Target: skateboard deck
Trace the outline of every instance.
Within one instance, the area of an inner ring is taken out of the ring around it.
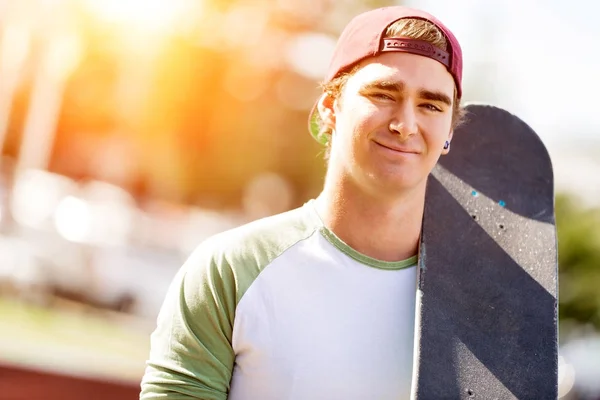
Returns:
[[[413,397],[420,400],[440,399],[556,399],[558,391],[557,294],[557,255],[552,165],[547,150],[535,132],[516,116],[494,106],[468,105],[467,122],[454,133],[450,154],[442,157],[429,178],[419,253]]]

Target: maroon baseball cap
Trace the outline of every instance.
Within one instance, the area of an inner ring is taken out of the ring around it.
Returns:
[[[381,53],[393,51],[413,53],[431,58],[443,64],[454,78],[459,100],[462,95],[462,72],[463,64],[461,48],[456,38],[450,30],[435,17],[421,10],[400,6],[391,6],[371,10],[354,17],[345,28],[339,38],[330,63],[324,82],[329,82],[341,74],[350,70],[359,62],[369,57],[375,56]],[[425,41],[406,38],[384,38],[387,28],[395,22],[405,18],[416,18],[426,20],[434,24],[446,37],[448,44],[448,51],[443,51]],[[316,103],[310,114],[309,121],[309,130],[314,138],[325,145],[326,138],[319,138],[320,118]]]

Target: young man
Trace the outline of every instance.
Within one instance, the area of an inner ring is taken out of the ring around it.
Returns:
[[[388,7],[367,12],[352,20],[341,35],[324,84],[324,92],[311,116],[311,134],[328,146],[328,170],[322,194],[299,209],[264,219],[215,236],[201,244],[174,279],[161,311],[152,338],[150,358],[142,384],[141,398],[196,399],[406,399],[410,396],[413,360],[417,246],[420,234],[427,177],[442,154],[448,153],[453,130],[460,117],[462,54],[456,38],[439,20],[421,11],[400,7]]]

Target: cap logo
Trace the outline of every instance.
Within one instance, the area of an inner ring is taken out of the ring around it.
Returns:
[[[385,38],[381,46],[380,52],[386,52],[395,51],[413,53],[431,58],[443,64],[448,68],[450,68],[450,57],[448,53],[434,46],[428,42],[420,40],[407,38]]]

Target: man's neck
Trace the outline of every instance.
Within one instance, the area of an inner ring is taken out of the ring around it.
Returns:
[[[400,261],[412,257],[417,253],[424,207],[425,186],[415,189],[408,193],[393,197],[373,196],[350,184],[327,184],[317,200],[317,210],[325,225],[342,240],[357,251],[370,257],[384,261]]]

